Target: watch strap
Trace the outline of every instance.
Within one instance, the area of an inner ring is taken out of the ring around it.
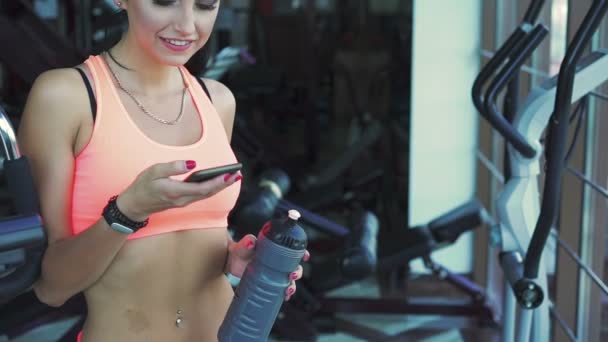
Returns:
[[[132,220],[122,213],[118,207],[116,201],[118,196],[115,195],[110,198],[102,213],[102,215],[110,227],[115,230],[128,234],[133,233],[140,229],[144,227],[148,224],[149,219],[142,221],[136,221]]]

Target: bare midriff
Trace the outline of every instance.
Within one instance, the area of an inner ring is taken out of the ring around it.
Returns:
[[[227,253],[227,230],[223,227],[180,231],[127,241],[105,273],[94,285],[85,291],[88,313],[82,336],[83,342],[113,341],[217,341],[217,332],[233,297],[232,287],[223,272]]]

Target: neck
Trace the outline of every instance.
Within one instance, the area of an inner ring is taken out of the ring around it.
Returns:
[[[167,94],[182,90],[184,86],[181,74],[176,66],[167,65],[155,60],[138,48],[131,35],[127,33],[115,46],[110,49],[112,55],[117,61],[109,61],[112,68],[119,78],[123,86],[133,92],[149,96],[154,96]]]

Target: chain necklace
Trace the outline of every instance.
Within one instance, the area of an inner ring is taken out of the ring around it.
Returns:
[[[163,124],[170,125],[174,125],[179,122],[183,115],[183,111],[185,103],[185,97],[188,87],[184,86],[179,114],[175,119],[169,121],[161,118],[153,114],[143,106],[143,105],[130,91],[123,87],[119,79],[114,71],[108,63],[108,67],[111,73],[117,84],[118,88],[125,92],[136,104],[140,109],[143,112],[151,118]],[[182,78],[183,80],[183,73]]]

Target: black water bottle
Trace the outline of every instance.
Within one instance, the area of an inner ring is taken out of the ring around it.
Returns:
[[[235,295],[218,333],[219,342],[267,341],[268,337],[284,300],[285,292],[290,283],[290,274],[296,270],[304,255],[307,244],[307,237],[302,227],[297,224],[300,214],[295,210],[289,210],[287,218],[271,220],[259,232],[255,248],[255,256],[246,268],[239,284],[235,291]]]

